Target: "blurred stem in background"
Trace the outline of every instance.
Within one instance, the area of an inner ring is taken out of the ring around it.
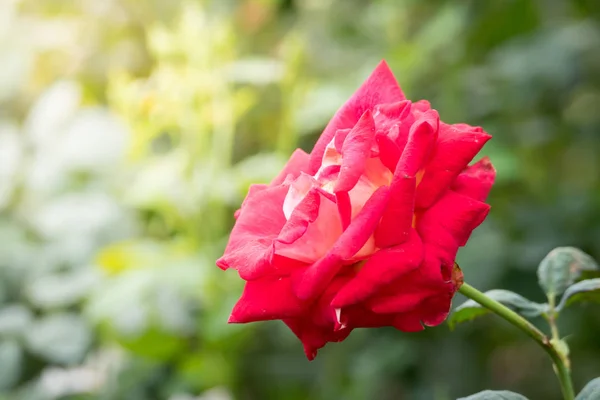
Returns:
[[[563,396],[565,400],[573,400],[575,396],[569,368],[568,355],[557,346],[561,343],[555,324],[551,324],[552,327],[553,339],[551,340],[542,332],[524,318],[499,302],[487,296],[483,293],[464,282],[459,291],[463,295],[473,300],[504,319],[524,332],[538,343],[550,356],[554,364],[554,368],[558,378]]]

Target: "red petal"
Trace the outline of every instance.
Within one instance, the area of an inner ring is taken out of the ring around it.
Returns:
[[[379,314],[402,313],[409,312],[415,310],[420,303],[428,296],[435,293],[434,292],[416,291],[402,291],[393,296],[381,297],[375,298],[369,301],[369,305],[372,311]]]
[[[400,158],[401,154],[401,150],[390,137],[384,134],[376,134],[375,139],[379,148],[379,157],[382,163],[391,171],[395,171],[397,163]],[[396,126],[392,128],[396,130],[399,128]]]
[[[290,277],[283,278],[279,278],[268,278],[251,281],[246,283],[243,294],[234,307],[228,322],[231,323],[243,323],[297,317],[306,309],[306,304],[298,299],[292,292]]]
[[[495,179],[496,172],[488,157],[484,157],[479,161],[469,167],[461,173],[458,176],[452,185],[452,190],[480,201],[485,201],[490,191]]]
[[[419,307],[419,312],[421,316],[421,321],[427,326],[436,326],[442,323],[447,317],[450,311],[452,299],[454,292],[448,292],[426,299]]]
[[[404,332],[418,332],[424,330],[424,328],[419,317],[418,313],[414,312],[409,312],[407,313],[400,313],[395,315],[393,323],[393,326],[397,329]]]
[[[241,213],[241,211],[245,204],[248,198],[252,197],[253,195],[262,190],[266,189],[269,186],[265,184],[251,184],[249,188],[248,192],[245,198],[240,207],[240,209],[236,210],[234,214],[234,217],[237,221],[237,219]]]
[[[345,329],[334,331],[333,329],[320,327],[313,324],[309,321],[300,318],[284,319],[285,323],[299,339],[302,343],[308,360],[313,360],[316,356],[319,349],[329,342],[339,342],[345,339],[350,333],[352,329]]]
[[[452,283],[446,282],[441,270],[441,262],[434,254],[428,253],[419,268],[409,272],[398,278],[384,288],[374,297],[370,298],[367,302],[367,306],[376,313],[386,314],[391,313],[402,313],[411,312],[417,309],[421,302],[430,297],[447,293],[452,290],[454,286]]]
[[[337,322],[337,318],[335,310],[331,304],[338,291],[348,283],[352,279],[353,275],[343,275],[339,276],[336,276],[329,284],[322,295],[319,298],[314,305],[307,313],[312,322],[316,325],[329,328],[330,329],[335,329]]]
[[[430,162],[426,165],[423,178],[419,185],[416,198],[416,208],[429,208],[437,199],[451,184],[458,175],[491,137],[480,128],[461,124],[451,125],[440,123],[438,139],[434,154]]]
[[[429,101],[425,100],[420,100],[416,102],[414,102],[412,107],[412,111],[417,114],[420,115],[420,113],[424,113],[430,110],[431,109],[431,105]]]
[[[412,126],[408,142],[396,167],[390,190],[390,203],[383,216],[375,236],[377,247],[389,247],[401,243],[407,239],[413,220],[416,185],[416,174],[422,167],[430,153],[432,145],[435,140],[439,118],[435,110],[429,110]]]
[[[282,205],[288,190],[287,186],[277,186],[258,190],[251,190],[246,199],[242,210],[234,226],[223,256],[216,262],[221,269],[235,268],[243,279],[255,279],[265,273],[269,268],[273,253],[273,241],[277,236],[286,222],[282,209]]]
[[[414,206],[416,187],[416,178],[401,174],[397,169],[390,186],[390,199],[389,204],[384,213],[375,233],[375,240],[376,246],[381,248],[394,246],[403,242],[407,239],[412,226],[414,210]]]
[[[365,169],[365,164],[370,155],[375,132],[375,127],[371,112],[367,109],[354,127],[348,134],[343,143],[342,150],[342,162],[339,176],[335,186],[334,192],[348,192],[355,186]]]
[[[383,287],[398,279],[419,266],[423,259],[423,249],[421,241],[416,231],[412,230],[409,241],[395,247],[380,250],[369,258],[353,279],[346,284],[337,294],[331,303],[334,308],[340,308],[361,302],[368,298],[377,292]]]
[[[407,143],[403,151],[397,168],[404,174],[410,176],[415,176],[429,158],[432,152],[432,148],[437,136],[439,121],[438,113],[434,110],[430,110],[423,114],[421,118],[412,125]]]
[[[403,148],[407,140],[410,127],[414,121],[414,118],[411,113],[411,102],[407,100],[396,102],[397,103],[380,104],[376,106],[373,111],[377,132],[388,135],[396,144],[399,148]],[[390,130],[395,129],[393,132]]]
[[[346,139],[348,135],[352,130],[353,129],[340,129],[342,130],[337,130],[334,139],[334,146],[337,152],[340,154],[342,153],[343,144]]]
[[[377,104],[392,103],[406,99],[386,62],[382,61],[368,78],[354,94],[336,113],[325,129],[311,152],[310,167],[310,173],[313,174],[319,169],[326,146],[330,143],[337,130],[352,128],[358,121],[365,111],[370,110]]]
[[[349,260],[363,247],[374,231],[376,226],[387,203],[389,191],[386,187],[380,187],[366,203],[364,207],[340,237],[328,254],[297,276],[297,281],[294,287],[297,296],[302,299],[306,299],[313,298],[322,293],[326,287],[343,265],[343,261]]]
[[[351,222],[352,214],[352,206],[349,193],[347,192],[340,192],[336,194],[336,201],[339,217],[341,221],[343,231],[347,229]]]
[[[365,308],[360,305],[355,305],[342,309],[340,312],[340,326],[345,327],[342,329],[367,328],[374,328],[388,326],[393,326],[394,315],[390,314],[378,314],[374,313],[370,310]]]
[[[277,176],[271,181],[270,186],[274,186],[283,183],[287,176],[291,174],[293,179],[299,176],[301,172],[307,172],[310,158],[310,155],[305,152],[301,149],[296,149],[292,154],[290,158],[287,163]]]
[[[426,243],[434,244],[444,246],[447,237],[449,233],[457,244],[461,246],[465,244],[471,233],[475,228],[481,224],[489,212],[490,206],[486,204],[467,196],[448,190],[433,206],[424,212],[417,220],[417,229],[423,240]]]

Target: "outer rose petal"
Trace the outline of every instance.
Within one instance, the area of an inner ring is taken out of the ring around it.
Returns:
[[[231,323],[241,323],[297,317],[307,308],[307,304],[301,301],[294,295],[292,291],[290,278],[276,278],[266,278],[253,281],[247,282],[241,297],[234,307],[228,322]]]
[[[336,329],[337,321],[336,312],[330,304],[333,297],[342,286],[346,284],[351,277],[349,276],[339,276],[332,281],[325,291],[302,316],[291,320],[285,320],[286,323],[299,338],[302,342],[304,346],[306,355],[310,359],[314,358],[318,349],[322,347],[328,342],[333,342],[340,341],[346,338],[352,329]]]
[[[294,288],[296,295],[301,299],[313,298],[324,292],[328,284],[343,266],[345,261],[351,260],[366,243],[374,231],[388,200],[388,187],[380,187],[367,202],[364,207],[340,237],[329,253],[297,276]]]
[[[463,194],[480,201],[485,201],[490,191],[495,179],[496,172],[488,157],[481,158],[481,160],[470,166],[461,173],[458,176],[452,185],[452,191]]]
[[[344,340],[351,333],[351,329],[334,330],[330,328],[326,328],[318,326],[305,319],[300,318],[284,319],[285,324],[287,325],[303,344],[305,354],[309,361],[313,360],[316,356],[319,349],[329,342],[339,342]]]
[[[441,123],[435,152],[430,162],[426,165],[424,175],[417,192],[416,203],[416,208],[429,208],[437,199],[451,184],[458,175],[491,137],[479,127],[472,127],[465,124],[450,125]]]
[[[394,321],[395,315],[391,314],[377,314],[359,304],[342,309],[339,312],[339,317],[338,328],[346,329],[363,328],[371,328],[388,326],[392,326]]]
[[[292,154],[290,158],[287,163],[279,174],[271,181],[270,186],[274,186],[283,183],[287,176],[291,174],[293,179],[297,178],[302,172],[307,172],[310,158],[309,154],[300,149],[296,149]]]
[[[331,304],[335,308],[340,308],[361,302],[378,292],[381,288],[400,278],[420,265],[423,259],[423,249],[421,241],[416,231],[412,230],[410,238],[407,242],[394,247],[381,249],[370,257],[357,273],[355,277],[344,286],[336,295]]]
[[[441,243],[440,238],[444,238],[449,234],[453,237],[456,243],[461,246],[465,244],[472,231],[483,222],[489,211],[490,207],[489,205],[473,199],[467,196],[448,190],[432,207],[427,210],[418,218],[417,229],[421,236],[424,242],[432,244]]]
[[[418,309],[419,305],[429,297],[452,291],[455,286],[451,283],[446,283],[441,271],[441,261],[436,257],[428,254],[421,266],[417,269],[403,276],[390,284],[376,296],[367,301],[367,305],[374,312],[382,314],[412,312]]]
[[[386,62],[382,61],[368,78],[354,94],[336,113],[325,129],[312,150],[309,168],[309,173],[314,174],[319,169],[324,152],[326,147],[332,139],[338,129],[346,129],[351,128],[355,125],[366,110],[372,110],[376,104],[392,103],[405,100],[405,97],[390,69]]]
[[[222,269],[235,268],[243,279],[254,279],[263,274],[269,269],[273,254],[273,241],[277,236],[286,222],[282,209],[282,205],[288,190],[287,186],[275,186],[256,191],[251,191],[245,200],[244,205],[234,227],[224,254],[216,263]]]
[[[447,317],[450,311],[452,298],[454,294],[453,290],[428,298],[420,305],[419,310],[421,317],[421,321],[427,326],[436,326],[442,323]]]
[[[246,203],[246,201],[260,191],[267,188],[268,186],[269,185],[261,184],[251,184],[249,188],[248,193],[245,198],[240,207],[240,209],[236,210],[234,214],[234,217],[237,221],[237,219],[241,213],[242,208],[243,208]]]
[[[413,312],[402,313],[396,314],[393,321],[393,326],[397,329],[404,332],[418,332],[424,330],[424,328],[421,322],[421,319],[417,311],[411,311]]]

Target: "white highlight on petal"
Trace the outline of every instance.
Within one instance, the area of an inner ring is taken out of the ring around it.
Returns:
[[[335,307],[334,312],[335,310],[336,320],[339,325],[339,326],[336,330],[346,329],[344,328],[348,327],[343,323],[341,321],[341,308],[336,308]]]
[[[296,207],[305,197],[312,187],[316,185],[315,179],[311,176],[305,173],[301,173],[301,175],[292,182],[289,187],[288,192],[284,200],[283,207],[283,213],[288,221],[292,213]]]

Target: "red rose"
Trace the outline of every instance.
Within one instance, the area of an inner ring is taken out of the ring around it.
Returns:
[[[448,315],[452,297],[460,285],[462,276],[454,263],[458,247],[465,245],[472,231],[484,220],[490,208],[484,201],[494,181],[495,171],[487,157],[472,165],[467,165],[491,137],[480,128],[462,124],[449,125],[439,121],[438,113],[425,100],[414,103],[407,100],[386,63],[382,62],[349,101],[341,107],[327,126],[309,155],[299,149],[294,152],[283,170],[269,185],[252,185],[243,203],[224,255],[216,262],[221,269],[234,268],[247,283],[242,295],[232,312],[229,322],[238,323],[279,319],[284,321],[303,343],[306,355],[311,360],[327,342],[343,341],[354,328],[390,326],[409,332],[440,324]]]

